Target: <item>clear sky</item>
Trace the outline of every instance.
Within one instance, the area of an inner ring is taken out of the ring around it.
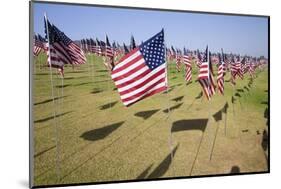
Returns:
[[[222,47],[226,53],[234,52],[243,55],[245,54],[253,56],[263,56],[267,57],[268,51],[268,20],[264,17],[253,17],[239,16],[219,15],[181,12],[173,12],[149,10],[143,10],[116,8],[99,7],[72,5],[49,4],[39,3],[34,3],[34,32],[44,35],[44,25],[43,18],[46,11],[49,20],[73,40],[92,37],[104,40],[106,34],[108,35],[111,42],[116,39],[121,45],[124,41],[128,45],[132,34],[138,44],[142,41],[146,40],[164,28],[166,45],[168,46],[172,45],[179,48],[185,47],[189,49],[199,49],[203,50],[208,43],[211,52],[218,52]]]

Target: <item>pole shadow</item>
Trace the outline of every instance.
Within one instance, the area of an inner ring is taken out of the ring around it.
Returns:
[[[100,140],[105,138],[122,125],[124,124],[124,121],[123,121],[112,124],[108,125],[107,125],[104,127],[84,132],[80,137],[84,139],[84,140],[95,141]]]
[[[135,116],[143,118],[145,120],[149,118],[160,110],[161,109],[154,109],[156,110],[141,111],[134,114]]]
[[[55,145],[53,146],[48,148],[42,151],[37,153],[38,154],[34,154],[34,158],[35,158],[42,155],[43,154],[55,148],[57,146]]]
[[[45,100],[40,102],[34,103],[35,107],[37,105],[48,103],[53,101],[52,97],[51,99]],[[59,97],[55,97],[54,100],[57,100],[68,97],[69,96],[63,96]]]
[[[50,116],[50,117],[45,118],[34,121],[34,123],[40,123],[48,121],[54,119],[54,116]],[[67,111],[69,112],[62,113],[55,116],[57,118],[63,116],[72,112],[74,111]]]

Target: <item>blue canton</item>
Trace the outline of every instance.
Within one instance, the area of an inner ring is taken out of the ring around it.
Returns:
[[[164,63],[165,63],[165,54],[164,49],[165,51],[164,40],[164,32],[163,30],[148,40],[143,43],[139,46],[141,52],[144,58],[146,65],[152,70],[153,70]]]

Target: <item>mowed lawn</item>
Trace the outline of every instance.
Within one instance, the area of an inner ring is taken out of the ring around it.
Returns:
[[[112,181],[205,175],[267,171],[267,142],[268,70],[258,71],[257,76],[251,83],[248,73],[243,80],[237,78],[237,84],[234,88],[228,81],[230,77],[229,72],[225,78],[225,95],[216,94],[210,102],[200,94],[202,89],[198,82],[194,82],[197,78],[197,68],[193,67],[192,83],[187,85],[184,79],[183,66],[181,73],[176,71],[174,62],[169,63],[169,71],[168,78],[169,88],[168,92],[155,95],[139,102],[130,107],[126,107],[122,104],[118,93],[108,71],[104,67],[102,58],[87,54],[87,64],[73,67],[67,66],[65,70],[65,77],[62,81],[53,68],[53,90],[56,104],[53,103],[49,68],[45,64],[46,56],[41,54],[35,61],[33,79],[33,123],[34,145],[34,184],[38,185]],[[53,119],[55,111],[56,119]]]

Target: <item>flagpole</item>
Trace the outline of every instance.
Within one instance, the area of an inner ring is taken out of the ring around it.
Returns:
[[[167,100],[168,98],[168,112],[167,121],[170,117],[170,112],[171,114],[170,107],[170,94],[168,94],[168,86],[169,76],[168,72],[170,71],[169,68],[170,68],[167,58],[167,49],[165,39],[164,41],[164,45],[165,51],[164,49],[165,55],[165,59],[167,67],[166,68],[166,80],[167,78],[166,84],[167,82],[166,95],[168,96]],[[170,150],[171,160],[173,176],[175,176],[175,170],[173,162],[174,162],[173,149],[172,131],[170,128],[169,131],[169,136],[168,143]]]
[[[49,69],[50,73],[51,87],[52,100],[53,104],[53,108],[55,109],[55,102],[54,93],[53,82],[52,69],[51,64],[52,66],[51,60],[50,47],[49,32],[47,15],[45,12],[45,21],[47,33],[48,47],[48,51],[49,57],[48,55]],[[59,181],[60,177],[60,173],[59,156],[58,133],[58,129],[56,117],[57,117],[56,112],[57,111],[53,111],[53,117],[55,124],[55,128],[56,138],[55,143],[56,141],[56,170],[57,178]]]
[[[110,106],[109,110],[111,110],[111,98],[110,93],[111,95],[110,90],[110,82],[111,76],[109,68],[110,68],[108,63],[107,60],[108,62],[107,49],[107,35],[106,33],[105,48],[105,62],[107,66],[109,79],[108,80],[107,85],[109,93],[109,108]]]

